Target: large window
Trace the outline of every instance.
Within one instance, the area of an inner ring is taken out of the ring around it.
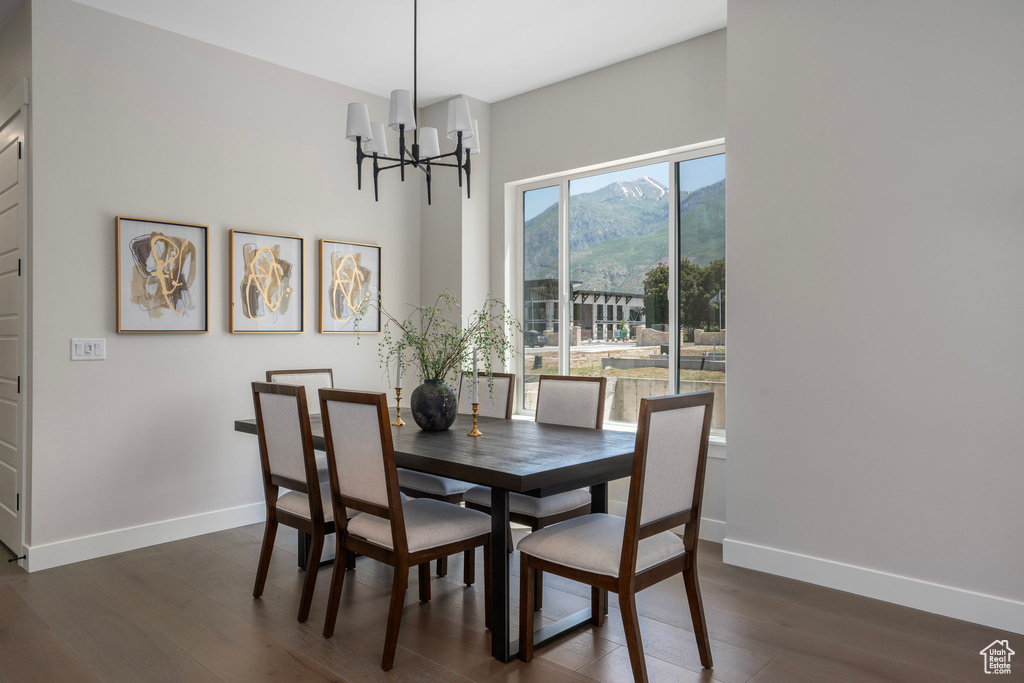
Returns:
[[[542,373],[607,377],[606,422],[636,423],[641,398],[708,389],[716,394],[713,428],[725,429],[725,210],[724,155],[720,146],[670,155],[647,162],[576,174],[520,188],[520,265],[524,330],[520,409],[529,412],[536,406],[536,377]]]

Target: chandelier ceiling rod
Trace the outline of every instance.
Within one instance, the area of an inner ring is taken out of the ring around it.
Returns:
[[[405,181],[405,167],[410,165],[421,170],[426,178],[428,204],[431,203],[432,167],[439,166],[457,169],[459,188],[465,172],[467,197],[471,197],[470,180],[471,168],[470,157],[480,152],[479,124],[471,115],[468,102],[463,96],[449,100],[447,138],[457,141],[454,152],[441,153],[436,127],[423,127],[421,136],[417,120],[418,108],[418,0],[413,0],[413,72],[413,91],[411,99],[408,90],[395,90],[391,92],[389,128],[399,132],[399,153],[397,158],[388,156],[385,127],[382,123],[370,122],[368,108],[364,103],[349,103],[345,138],[356,143],[357,188],[361,190],[362,163],[365,158],[372,158],[375,201],[379,201],[379,173],[394,168],[399,168],[401,180]],[[406,148],[405,135],[408,130],[413,133],[412,150]],[[381,166],[381,161],[393,162],[389,165]]]
[[[413,72],[413,114],[418,123],[418,23],[418,0],[413,0],[414,7],[413,12],[414,23],[413,40]],[[414,133],[414,145],[418,145],[419,135],[418,124]]]

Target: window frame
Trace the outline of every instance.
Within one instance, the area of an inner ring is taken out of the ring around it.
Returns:
[[[506,275],[506,300],[518,317],[524,313],[524,196],[528,191],[558,186],[558,301],[556,318],[567,323],[558,325],[558,374],[569,375],[571,324],[574,320],[570,270],[569,227],[569,183],[574,180],[666,162],[670,163],[669,194],[675,199],[669,202],[669,254],[676,257],[670,260],[669,287],[669,329],[679,330],[678,290],[679,286],[679,187],[678,165],[687,161],[726,153],[725,139],[717,139],[679,148],[610,162],[506,184],[506,200],[514,202],[514,210],[506,213],[506,244],[510,249]],[[519,334],[512,340],[515,349],[514,370],[517,378],[513,414],[534,417],[535,411],[524,409],[525,384],[524,379],[524,334]],[[677,394],[679,387],[679,363],[669,363],[669,385]],[[678,359],[680,352],[679,334],[669,335],[669,357]],[[630,423],[614,423],[607,424],[636,428]],[[725,437],[725,430],[714,430],[716,436]]]

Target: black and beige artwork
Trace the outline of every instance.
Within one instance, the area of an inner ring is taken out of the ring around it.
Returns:
[[[139,332],[208,332],[207,241],[207,226],[123,217],[116,218],[117,262],[117,296],[118,332],[128,333]]]
[[[380,332],[380,313],[376,306],[380,289],[381,250],[380,246],[328,240],[320,240],[321,287],[320,298],[320,331],[324,333],[371,333]]]
[[[231,235],[231,332],[303,332],[303,239],[299,237],[232,230]]]

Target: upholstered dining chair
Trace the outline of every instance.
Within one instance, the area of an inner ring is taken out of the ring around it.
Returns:
[[[477,378],[479,407],[478,412],[479,416],[506,419],[512,419],[513,403],[515,387],[515,374],[509,373],[492,373],[493,381],[493,388],[488,382],[486,373],[480,371]],[[472,415],[472,378],[463,374],[460,384],[458,409],[458,413]]]
[[[271,370],[266,372],[266,382],[304,386],[306,395],[306,403],[311,415],[319,415],[320,405],[317,391],[321,388],[333,388],[333,370],[329,369],[299,369]],[[305,570],[307,566],[305,549],[310,547],[310,536],[306,534],[299,541],[299,568]],[[327,473],[326,462],[325,458],[318,458],[318,470],[319,480],[323,483],[327,483]],[[349,558],[350,568],[354,568],[354,558]]]
[[[266,382],[300,385],[306,389],[306,402],[311,414],[319,414],[320,407],[318,393],[319,388],[334,388],[333,371],[329,369],[294,369],[290,370],[271,370],[266,372]]]
[[[606,381],[605,377],[559,376],[541,375],[539,379],[535,421],[541,423],[601,429],[603,425]],[[587,489],[578,489],[540,498],[516,493],[509,493],[509,517],[512,522],[529,526],[533,532],[555,523],[588,514],[590,510],[591,495]],[[463,496],[466,506],[489,514],[491,493],[488,487],[477,486],[470,489]],[[542,572],[537,570],[534,609],[541,610],[543,605],[543,585]]]
[[[336,538],[338,555],[348,552],[357,552],[395,568],[382,665],[385,672],[393,667],[410,567],[418,565],[420,601],[430,600],[430,561],[483,546],[486,566],[490,564],[490,517],[484,514],[430,498],[401,500],[386,395],[382,393],[321,389],[319,393],[327,451],[332,504],[338,521]],[[330,637],[334,632],[346,570],[336,563],[333,571],[324,630],[324,637]],[[485,625],[490,625],[490,572],[485,572]],[[360,512],[345,522],[345,508]]]
[[[458,480],[400,468],[398,472],[400,488],[402,492],[413,498],[431,498],[454,504],[460,504],[466,491],[473,487],[473,484]],[[515,375],[510,373],[493,373],[493,390],[486,379],[486,373],[478,373],[478,414],[482,416],[509,419],[512,415]],[[458,412],[465,414],[472,414],[471,394],[471,381],[464,375],[460,382]],[[445,576],[447,572],[447,557],[437,560],[437,576]],[[464,576],[472,577],[473,568],[466,564]]]
[[[252,382],[252,389],[267,511],[265,529],[253,594],[256,599],[263,594],[279,523],[310,535],[309,554],[297,621],[304,622],[308,617],[325,535],[336,532],[328,482],[320,479],[315,459],[305,391],[302,386],[295,385]],[[282,494],[280,488],[290,489]]]
[[[675,575],[682,573],[701,665],[709,670],[713,665],[697,574],[696,554],[714,393],[703,392],[642,400],[625,518],[607,514],[592,514],[556,524],[532,534],[519,542],[521,583],[520,658],[530,662],[534,647],[534,611],[529,608],[529,598],[536,584],[532,570],[540,569],[592,586],[592,622],[600,627],[605,615],[599,598],[601,589],[617,593],[634,680],[648,681],[634,593]],[[682,539],[669,530],[685,524]]]

